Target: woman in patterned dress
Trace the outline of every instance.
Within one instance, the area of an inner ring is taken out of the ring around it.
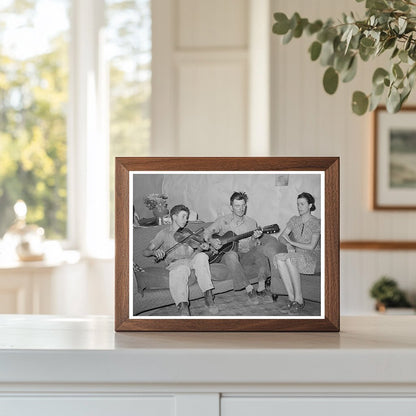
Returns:
[[[273,260],[276,267],[278,267],[279,271],[288,294],[288,303],[286,308],[281,309],[281,312],[288,313],[292,315],[298,315],[305,306],[302,294],[300,278],[300,273],[305,274],[314,274],[320,261],[320,243],[321,221],[310,213],[316,209],[314,197],[308,193],[304,192],[298,195],[297,202],[299,216],[293,216],[288,222],[286,227],[279,238],[287,247],[288,253],[282,253],[276,254]]]

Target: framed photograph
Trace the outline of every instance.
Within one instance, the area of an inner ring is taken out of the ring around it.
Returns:
[[[116,185],[115,331],[339,331],[339,157],[315,157],[192,158],[116,158]]]
[[[374,111],[374,145],[373,208],[383,210],[412,210],[416,208],[416,107],[403,108],[399,113],[393,114],[388,113],[385,107],[380,107]]]

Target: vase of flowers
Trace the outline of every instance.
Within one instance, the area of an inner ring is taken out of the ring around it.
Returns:
[[[169,210],[167,206],[167,202],[168,196],[165,194],[159,194],[153,193],[155,194],[150,194],[144,197],[144,203],[147,208],[152,211],[154,216],[157,220],[158,225],[163,223],[163,218],[169,214]]]

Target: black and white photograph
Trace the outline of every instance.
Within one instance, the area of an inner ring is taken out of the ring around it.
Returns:
[[[324,305],[325,279],[324,248],[324,173],[318,171],[226,172],[161,172],[131,171],[130,176],[130,266],[129,306],[131,319],[186,318],[220,318],[319,319],[325,316]]]

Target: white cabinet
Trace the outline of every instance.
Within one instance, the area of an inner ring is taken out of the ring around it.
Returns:
[[[91,395],[87,397],[80,397],[76,395],[60,396],[55,396],[41,395],[41,397],[28,397],[0,398],[0,404],[1,414],[9,416],[21,416],[27,414],[34,416],[52,416],[56,415],[63,416],[117,416],[121,415],[126,416],[130,415],[139,416],[175,416],[175,400],[173,396],[145,397],[104,397]]]
[[[346,398],[332,398],[328,397],[310,398],[301,397],[291,398],[255,397],[241,397],[237,398],[233,397],[224,397],[221,401],[221,416],[249,416],[258,415],[265,416],[288,415],[339,416],[364,415],[367,416],[390,416],[394,414],[399,414],[402,416],[414,416],[416,413],[416,398],[358,398],[354,397]]]
[[[29,413],[33,416],[77,415],[100,416],[124,415],[169,416],[273,416],[279,415],[344,416],[358,415],[375,416],[389,416],[396,413],[405,416],[416,416],[416,316],[345,317],[341,319],[341,333],[115,333],[113,320],[106,317],[88,317],[68,318],[44,315],[20,316],[0,316],[0,415],[15,416]]]

